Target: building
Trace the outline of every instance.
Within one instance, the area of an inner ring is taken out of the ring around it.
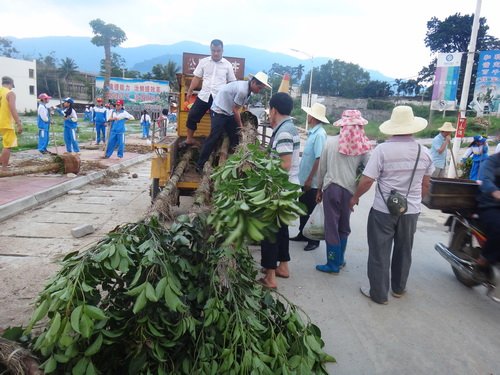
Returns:
[[[28,61],[0,56],[0,68],[1,76],[8,76],[14,79],[15,86],[14,91],[16,95],[16,103],[17,111],[21,114],[31,111],[37,111],[37,99],[36,76],[36,60]]]

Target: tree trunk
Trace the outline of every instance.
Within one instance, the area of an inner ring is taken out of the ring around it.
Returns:
[[[109,89],[111,73],[111,45],[109,40],[104,43],[105,59],[104,65],[105,69],[104,79],[103,92],[103,98],[104,104],[108,102],[110,89]]]
[[[18,168],[12,169],[5,171],[0,171],[0,177],[9,177],[28,174],[50,172],[55,173],[59,172],[62,168],[61,163],[56,162],[52,162],[47,164],[34,166],[29,166]]]

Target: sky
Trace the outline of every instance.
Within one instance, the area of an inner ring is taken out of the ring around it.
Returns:
[[[456,13],[474,14],[478,0],[288,0],[284,1],[262,0],[192,0],[188,1],[172,0],[92,0],[80,1],[26,0],[20,1],[0,0],[1,17],[0,37],[12,36],[17,38],[51,36],[93,36],[88,22],[99,17],[105,22],[117,25],[126,33],[128,40],[121,46],[132,47],[148,44],[171,44],[182,41],[193,41],[208,45],[213,38],[221,39],[226,44],[235,44],[288,54],[303,59],[307,72],[313,62],[314,57],[326,57],[360,65],[364,69],[376,70],[389,77],[407,79],[414,78],[423,66],[427,66],[432,57],[424,42],[428,22],[433,16],[441,20]],[[486,17],[490,35],[500,38],[500,0],[482,0],[480,15]],[[292,52],[293,48],[303,52]]]

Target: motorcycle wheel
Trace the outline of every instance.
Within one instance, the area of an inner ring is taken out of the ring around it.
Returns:
[[[470,254],[470,251],[466,251],[472,247],[471,240],[471,236],[463,225],[457,225],[449,246],[450,250],[457,255],[459,253],[466,254],[475,259],[475,254]],[[452,270],[457,280],[465,286],[471,288],[482,284],[479,282],[469,274],[457,269],[452,266]]]

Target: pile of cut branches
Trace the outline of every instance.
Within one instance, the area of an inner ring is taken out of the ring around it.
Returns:
[[[210,222],[205,211],[177,217],[174,221],[166,223],[163,215],[151,215],[139,222],[118,227],[99,242],[84,251],[67,254],[60,270],[47,285],[38,298],[35,311],[23,334],[29,341],[29,349],[42,359],[44,373],[102,374],[326,374],[324,363],[335,360],[323,351],[324,344],[319,330],[302,311],[283,297],[255,282],[256,272],[255,263],[247,248],[247,242],[255,238],[246,229],[234,236],[234,227],[228,222],[220,227],[217,220],[233,205],[244,211],[246,217],[254,217],[269,229],[258,229],[266,235],[272,235],[280,221],[290,220],[303,211],[293,203],[298,193],[294,187],[289,195],[286,175],[277,162],[253,146],[244,146],[215,172],[216,188],[229,195],[229,185],[244,182],[244,195],[226,196],[232,204],[223,207],[219,198],[210,211]],[[162,199],[170,199],[165,189],[158,197]],[[267,180],[262,186],[257,182],[260,175]],[[269,193],[270,201],[263,203]],[[241,216],[238,211],[236,225]]]

